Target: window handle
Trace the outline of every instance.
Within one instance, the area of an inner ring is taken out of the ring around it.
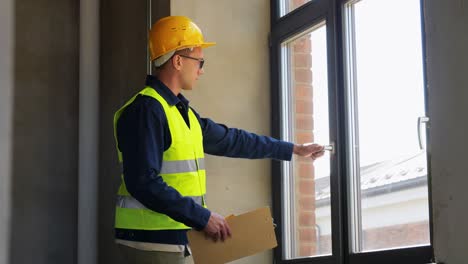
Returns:
[[[328,145],[324,145],[324,150],[326,151],[330,151],[330,154],[334,154],[335,152],[334,143],[332,142]]]
[[[422,131],[421,126],[425,123],[429,123],[429,117],[428,117],[422,116],[424,117],[418,117],[417,129],[418,131],[418,137],[419,145],[421,150],[424,149],[423,143],[422,140]]]

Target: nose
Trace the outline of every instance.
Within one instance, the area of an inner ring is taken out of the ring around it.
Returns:
[[[199,75],[203,75],[204,73],[204,68],[200,68],[202,69],[198,69],[200,70],[198,71]]]

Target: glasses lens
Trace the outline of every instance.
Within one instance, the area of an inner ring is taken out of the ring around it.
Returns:
[[[190,59],[194,60],[199,61],[199,68],[202,69],[205,61],[203,60],[205,59],[199,58],[195,58],[190,56],[179,54],[179,56]]]

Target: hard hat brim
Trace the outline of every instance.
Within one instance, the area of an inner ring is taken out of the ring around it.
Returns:
[[[204,43],[199,47],[204,48],[205,48],[216,45],[216,42],[206,42]]]
[[[187,48],[198,47],[205,48],[210,47],[216,45],[216,42],[205,42],[200,44],[194,45],[190,45],[182,46],[177,49],[174,49],[170,50],[163,54],[153,57],[151,57],[151,61],[153,61],[158,58],[170,52]]]

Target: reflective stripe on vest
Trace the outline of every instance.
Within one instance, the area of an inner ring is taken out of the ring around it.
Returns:
[[[168,161],[163,161],[163,162],[160,174],[164,174],[182,173],[185,172],[193,172],[199,170],[205,170],[205,165],[204,158],[200,158],[202,159],[192,160]]]
[[[168,186],[172,187],[176,190],[183,196],[192,198],[196,203],[206,207],[204,196],[206,192],[206,187],[205,164],[203,146],[203,137],[201,127],[197,118],[189,107],[188,113],[190,126],[189,128],[176,106],[170,105],[151,87],[147,87],[134,96],[120,109],[114,114],[114,135],[119,156],[119,161],[123,162],[122,154],[118,148],[117,131],[116,132],[117,123],[123,111],[134,101],[138,94],[151,97],[160,102],[166,115],[172,141],[170,146],[163,154],[160,175]],[[190,227],[186,226],[182,223],[176,221],[168,216],[148,209],[130,195],[126,187],[122,177],[122,182],[119,189],[116,203],[115,226],[117,228],[144,230],[166,230],[189,229]]]
[[[116,206],[121,208],[134,209],[146,209],[146,207],[137,200],[131,196],[127,196],[117,195],[117,197]],[[202,196],[185,196],[191,198],[195,202],[200,205],[202,205],[204,197]]]

